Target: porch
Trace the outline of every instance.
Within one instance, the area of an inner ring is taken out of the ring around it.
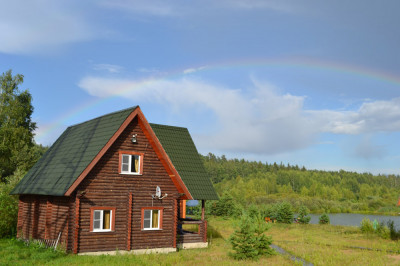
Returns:
[[[207,237],[207,222],[205,219],[205,202],[206,201],[202,200],[202,209],[201,220],[194,219],[186,217],[186,212],[185,203],[183,200],[181,205],[180,203],[180,209],[178,222],[177,237],[177,243],[178,247],[183,249],[198,248],[203,248],[208,246]]]

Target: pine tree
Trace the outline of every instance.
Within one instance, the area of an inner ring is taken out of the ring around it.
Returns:
[[[312,217],[308,216],[310,211],[309,210],[306,206],[302,205],[299,210],[298,221],[299,223],[304,224],[308,224],[310,222],[311,218]]]
[[[269,229],[269,225],[266,224],[260,216],[253,220],[247,215],[243,215],[239,227],[231,236],[229,240],[231,244],[234,251],[233,253],[229,253],[229,255],[238,260],[248,259],[252,259],[257,260],[260,256],[271,255],[275,253],[270,246],[272,240],[270,236],[266,236],[264,233]]]

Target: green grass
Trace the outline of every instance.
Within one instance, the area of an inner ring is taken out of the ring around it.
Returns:
[[[121,255],[111,256],[107,255],[95,256],[78,256],[48,249],[41,248],[36,245],[27,246],[22,242],[12,239],[0,239],[0,265],[90,265],[94,264],[99,265],[113,264],[124,265],[233,265],[293,265],[293,262],[286,257],[279,255],[263,258],[258,261],[235,261],[226,254],[232,249],[227,240],[229,235],[233,233],[237,221],[218,218],[210,218],[208,223],[210,247],[205,249],[181,250],[175,253],[163,254],[135,255]],[[273,224],[267,234],[272,236],[274,244],[280,246],[292,254],[318,265],[400,265],[400,247],[399,242],[382,239],[375,235],[362,234],[357,227],[334,226],[328,225],[305,225],[295,224],[289,225]],[[356,246],[369,248],[375,250],[363,250],[352,248]]]
[[[40,248],[34,245],[29,247],[22,242],[14,239],[0,239],[0,265],[67,265],[111,265],[187,265],[261,265],[269,264],[274,265],[292,265],[291,261],[286,258],[277,255],[267,258],[263,258],[258,261],[236,261],[229,257],[227,253],[230,249],[230,244],[226,240],[233,231],[231,220],[221,220],[213,219],[208,223],[211,245],[207,248],[203,249],[181,250],[177,252],[166,254],[130,255],[122,255],[80,256],[53,251],[49,249]],[[229,228],[224,228],[226,224]],[[213,221],[215,221],[216,228]]]

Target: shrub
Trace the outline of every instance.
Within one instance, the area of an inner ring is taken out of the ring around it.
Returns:
[[[248,216],[243,216],[240,223],[239,228],[230,236],[229,240],[235,253],[230,253],[228,254],[237,260],[250,259],[258,259],[258,252],[254,247],[256,240],[251,227],[251,222]]]
[[[381,237],[385,239],[389,239],[390,237],[390,231],[388,227],[382,222],[381,223],[380,222],[376,231],[377,234]]]
[[[330,224],[330,220],[329,216],[325,213],[323,214],[319,217],[319,224]]]
[[[390,233],[389,232],[390,239],[395,240],[396,240],[400,239],[400,230],[398,231],[396,230],[394,226],[394,222],[391,220],[390,219],[387,223]]]
[[[260,214],[259,210],[259,207],[255,206],[257,205],[252,204],[248,207],[247,212],[248,214],[251,219],[257,219],[257,216],[258,218]]]
[[[373,224],[370,219],[366,218],[365,218],[361,221],[360,228],[361,232],[366,233],[374,233],[375,230],[374,229]]]
[[[11,176],[7,178],[6,177],[7,183],[0,183],[0,238],[14,236],[16,235],[16,229],[18,214],[18,196],[12,195],[8,195],[11,191],[23,176],[26,173],[17,169],[18,170]]]
[[[269,226],[265,224],[265,223],[260,216],[256,219],[252,219],[247,215],[243,215],[238,229],[230,236],[229,240],[231,244],[234,251],[228,254],[237,260],[250,259],[257,260],[261,256],[275,254],[270,246],[272,242],[271,237],[268,237],[263,233],[268,230]]]
[[[269,205],[265,206],[261,213],[265,217],[269,217],[274,220],[276,220],[278,215],[279,204],[272,204],[274,205]]]
[[[306,206],[302,205],[300,208],[298,218],[297,218],[299,223],[304,224],[308,224],[310,222],[311,218],[312,217],[308,216],[310,212],[308,208]]]
[[[282,223],[286,223],[289,224],[293,222],[294,214],[293,209],[291,204],[287,202],[283,202],[278,205],[278,206],[276,218],[278,222]]]
[[[236,203],[234,199],[230,194],[226,192],[221,197],[219,201],[214,202],[211,208],[211,214],[218,216],[232,217],[233,216],[240,216],[242,212],[242,210],[240,206]]]

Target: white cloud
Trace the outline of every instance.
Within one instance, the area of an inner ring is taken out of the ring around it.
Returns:
[[[200,66],[202,67],[193,68],[189,68],[184,70],[183,73],[184,74],[190,74],[203,70],[207,68],[207,66]]]
[[[186,77],[175,80],[149,79],[143,80],[111,79],[96,77],[86,77],[80,81],[79,86],[91,95],[101,97],[108,97],[116,95],[129,99],[136,103],[146,102],[164,106],[166,111],[173,112],[189,113],[196,119],[196,110],[210,110],[217,120],[213,132],[206,136],[198,136],[197,141],[203,149],[213,149],[228,152],[233,151],[266,154],[274,154],[304,148],[319,142],[318,137],[320,133],[326,132],[340,134],[359,134],[367,132],[400,131],[400,98],[389,101],[380,101],[364,103],[357,111],[305,110],[303,104],[306,97],[279,93],[276,88],[267,83],[253,80],[253,88],[249,90],[234,90],[218,85]],[[358,147],[358,155],[367,158],[369,152],[380,148],[364,145]],[[203,127],[209,127],[208,123]]]
[[[107,71],[111,73],[119,73],[123,68],[122,66],[110,64],[96,64],[93,66],[94,70],[103,70]]]
[[[109,8],[117,9],[126,12],[137,13],[135,14],[144,15],[163,16],[165,17],[177,15],[179,14],[177,10],[178,10],[180,5],[175,4],[170,1],[154,0],[105,0],[100,2],[100,5]]]
[[[110,79],[95,77],[86,77],[80,81],[79,86],[92,95],[100,97],[107,97],[118,94],[137,103],[144,101],[168,106],[168,110],[190,112],[197,107],[212,111],[217,118],[220,127],[215,135],[199,137],[202,146],[215,148],[223,150],[231,150],[258,153],[273,153],[305,147],[313,141],[316,132],[313,128],[312,123],[302,111],[303,97],[294,96],[289,94],[283,95],[277,94],[272,86],[258,84],[249,94],[239,90],[233,90],[216,85],[192,79],[184,78],[175,81],[165,80],[148,80],[144,81],[134,80]]]
[[[223,2],[228,6],[235,8],[246,9],[250,10],[255,9],[268,9],[283,12],[291,13],[296,12],[300,9],[301,5],[299,5],[297,1],[275,0],[229,0]]]
[[[71,5],[69,1],[34,0],[30,1],[12,0],[14,1],[2,1],[0,11],[0,52],[16,54],[28,54],[34,52],[45,52],[51,49],[57,48],[61,45],[88,40],[93,38],[91,31],[83,16],[81,16],[79,11]]]
[[[356,134],[380,132],[389,132],[400,131],[400,98],[396,98],[386,101],[380,101],[364,102],[357,111],[333,111],[329,110],[317,111],[308,111],[317,117],[317,119],[327,121],[323,129],[323,131],[341,134]]]

